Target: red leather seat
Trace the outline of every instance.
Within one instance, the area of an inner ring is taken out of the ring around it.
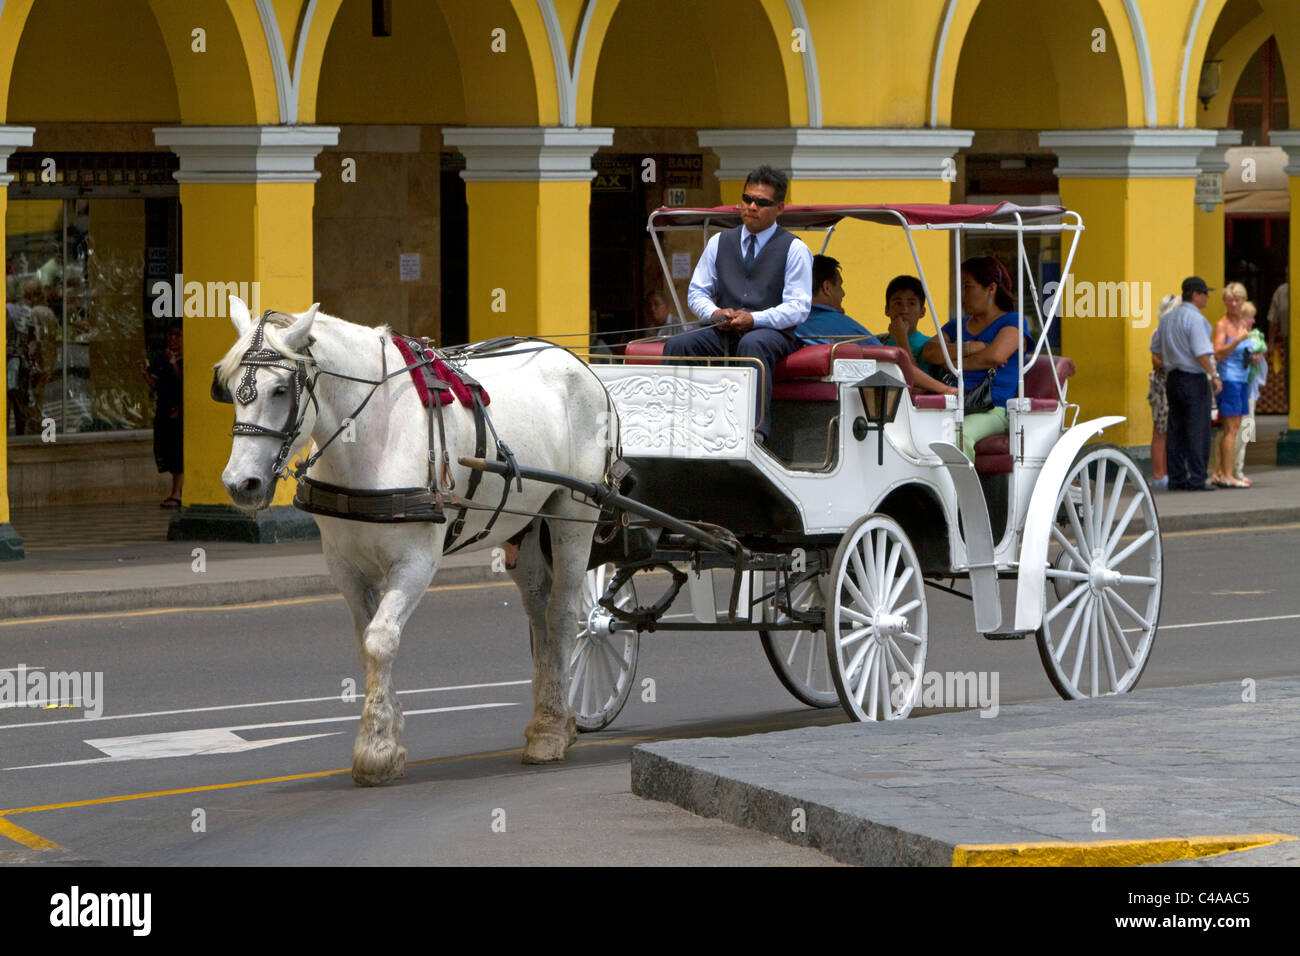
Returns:
[[[913,381],[911,357],[905,350],[894,347],[864,345],[850,341],[804,346],[778,362],[774,370],[773,400],[794,401],[838,401],[838,383],[823,380],[832,374],[834,360],[839,359],[870,359],[897,364],[910,387]]]
[[[1056,373],[1062,382],[1074,374],[1075,366],[1072,359],[1056,356],[1050,358],[1044,354],[1025,371],[1025,396],[1029,399],[1031,412],[1052,412],[1057,408],[1058,402],[1056,387],[1051,371],[1051,363],[1055,363]],[[1013,471],[1014,459],[1010,452],[1010,436],[1004,433],[987,437],[976,443],[974,466],[979,474],[1005,474]]]

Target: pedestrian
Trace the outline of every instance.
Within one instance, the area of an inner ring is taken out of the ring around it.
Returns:
[[[1152,489],[1167,489],[1169,484],[1167,465],[1168,400],[1166,390],[1166,372],[1162,357],[1156,349],[1156,332],[1152,332],[1151,353],[1152,370],[1149,376],[1148,402],[1152,409],[1153,432],[1150,448],[1152,479],[1151,485]],[[1183,303],[1180,297],[1170,294],[1163,298],[1159,307],[1159,318],[1163,319],[1166,314]]]
[[[1252,481],[1243,474],[1247,443],[1256,441],[1257,436],[1255,416],[1255,407],[1262,389],[1266,385],[1268,376],[1267,345],[1262,332],[1254,326],[1257,314],[1257,307],[1249,301],[1242,306],[1242,313],[1250,330],[1250,336],[1247,341],[1249,348],[1249,365],[1247,375],[1247,409],[1243,414],[1236,444],[1231,476],[1237,483],[1234,487],[1251,487]]]
[[[1227,312],[1216,324],[1212,343],[1217,367],[1222,377],[1223,388],[1218,397],[1220,435],[1217,461],[1211,476],[1212,483],[1221,488],[1249,487],[1231,475],[1241,421],[1248,408],[1247,388],[1250,361],[1248,340],[1250,329],[1242,309],[1246,302],[1243,286],[1233,283],[1224,289],[1224,297]]]
[[[183,477],[182,329],[179,322],[173,322],[168,329],[165,350],[147,366],[141,363],[142,373],[156,393],[157,401],[154,425],[154,453],[158,473],[170,472],[172,476],[171,494],[161,502],[162,509],[180,508]]]
[[[773,376],[776,363],[800,347],[794,329],[806,320],[812,304],[812,254],[804,242],[776,224],[788,189],[788,175],[764,164],[752,170],[747,176],[740,206],[742,225],[711,236],[691,278],[687,305],[705,326],[673,336],[665,344],[663,356],[733,357],[758,360],[762,367],[756,395],[756,442],[765,443],[771,431],[770,411]]]
[[[1209,325],[1201,311],[1207,304],[1210,289],[1200,277],[1190,276],[1182,284],[1182,303],[1162,317],[1150,348],[1161,356],[1166,372],[1166,390],[1168,401],[1167,461],[1170,490],[1214,490],[1215,486],[1206,483],[1206,470],[1210,441],[1210,389],[1217,395],[1223,387],[1214,363]]]

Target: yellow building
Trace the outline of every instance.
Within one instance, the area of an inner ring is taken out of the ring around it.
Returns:
[[[452,342],[502,334],[609,334],[637,323],[643,294],[670,281],[646,252],[644,214],[659,203],[712,204],[737,199],[746,169],[765,161],[793,172],[792,202],[1058,201],[1080,212],[1087,228],[1074,269],[1075,283],[1137,283],[1158,298],[1194,272],[1220,287],[1239,263],[1225,264],[1225,210],[1213,191],[1231,146],[1289,148],[1289,202],[1300,196],[1300,129],[1290,129],[1289,101],[1300,96],[1300,4],[1290,0],[339,0],[0,0],[0,148],[6,245],[6,443],[0,444],[0,558],[21,556],[21,529],[10,524],[9,506],[157,496],[151,441],[152,403],[139,364],[158,353],[169,321],[184,324],[184,506],[172,522],[172,536],[273,539],[298,532],[286,487],[256,522],[230,510],[219,476],[229,450],[230,409],[208,400],[208,369],[233,341],[223,295],[243,288],[255,306],[299,310],[318,300],[327,312]],[[1062,321],[1062,348],[1079,366],[1070,393],[1087,415],[1125,414],[1119,443],[1146,445],[1149,313],[1089,314],[1082,308]],[[905,245],[889,230],[843,227],[834,246],[848,273],[848,312],[878,325],[884,283],[913,266]],[[1283,271],[1289,220],[1273,215],[1252,250],[1251,293],[1265,304]],[[1055,247],[1035,248],[1042,279],[1060,267]],[[931,272],[936,301],[947,301],[952,277]],[[1292,397],[1290,436],[1300,429],[1300,403]],[[943,244],[921,250],[943,263]]]

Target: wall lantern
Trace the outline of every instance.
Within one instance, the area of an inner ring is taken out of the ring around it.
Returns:
[[[1209,102],[1218,94],[1220,83],[1220,71],[1222,60],[1208,60],[1203,63],[1197,94],[1204,109],[1208,110]]]
[[[894,421],[899,405],[904,386],[893,377],[881,371],[877,371],[857,382],[854,386],[860,394],[866,418],[860,416],[853,422],[853,435],[859,441],[864,441],[871,430],[878,430],[878,464],[883,465],[884,425]]]

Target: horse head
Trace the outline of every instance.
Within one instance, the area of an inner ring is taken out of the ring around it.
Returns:
[[[230,296],[230,318],[240,338],[215,368],[211,395],[215,400],[234,404],[236,413],[231,454],[221,479],[235,506],[253,512],[268,506],[293,451],[309,438],[315,422],[314,380],[308,370],[315,364],[308,350],[319,302],[300,314],[269,311],[254,320],[241,298]]]

